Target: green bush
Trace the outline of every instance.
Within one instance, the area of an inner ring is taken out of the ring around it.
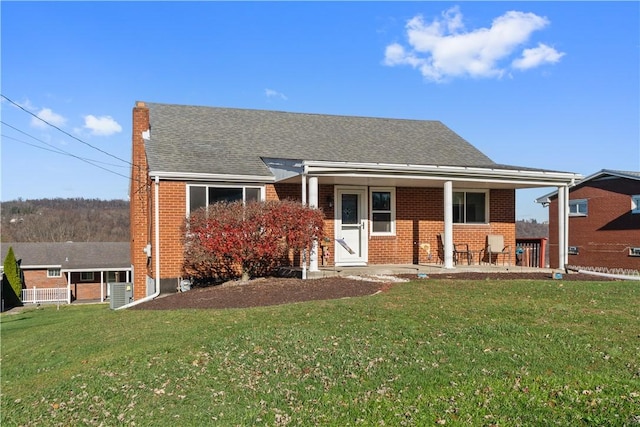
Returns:
[[[18,264],[12,247],[9,247],[7,254],[4,261],[4,273],[10,285],[18,299],[21,299],[22,281],[21,276]]]

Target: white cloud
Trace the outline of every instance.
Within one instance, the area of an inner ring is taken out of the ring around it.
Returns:
[[[265,89],[265,95],[269,98],[279,98],[285,100],[289,99],[287,97],[287,96],[282,93],[279,92],[272,89],[267,89],[269,88]]]
[[[546,63],[557,63],[566,53],[559,52],[553,48],[541,43],[536,48],[526,49],[522,52],[522,57],[514,60],[512,64],[514,68],[524,70],[536,67]]]
[[[31,126],[39,128],[46,128],[48,125],[43,120],[50,124],[58,127],[63,126],[66,122],[66,118],[54,112],[48,108],[43,108],[35,115],[39,118],[32,117],[30,122]]]
[[[92,115],[84,116],[85,123],[84,128],[89,130],[91,135],[100,136],[108,136],[122,131],[121,125],[116,122],[112,117],[106,116],[96,117]]]
[[[457,77],[490,78],[498,78],[504,75],[507,70],[509,61],[529,39],[534,32],[542,29],[549,25],[549,19],[530,13],[510,11],[494,19],[490,27],[465,31],[462,13],[457,5],[442,13],[440,17],[427,24],[421,14],[409,20],[406,25],[407,47],[394,43],[386,46],[384,64],[389,66],[408,65],[419,70],[426,79],[437,82],[445,81]],[[521,59],[513,60],[512,66],[519,69],[527,69],[547,63],[556,63],[564,54],[541,43],[538,48],[522,50]]]

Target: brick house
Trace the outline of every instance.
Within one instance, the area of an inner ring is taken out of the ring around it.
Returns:
[[[326,250],[312,250],[308,270],[318,270],[320,262],[330,266],[425,263],[440,260],[446,268],[453,268],[453,242],[465,242],[477,253],[484,248],[487,234],[502,234],[507,244],[515,248],[515,189],[549,187],[567,188],[580,175],[497,164],[439,121],[404,120],[148,103],[138,101],[133,109],[132,144],[132,178],[130,190],[132,264],[134,269],[134,299],[151,298],[165,291],[175,291],[182,272],[183,255],[181,228],[190,211],[219,200],[261,200],[294,199],[323,210],[325,214],[325,236],[330,242]],[[422,248],[427,244],[434,249],[432,259]],[[337,240],[343,238],[353,253],[341,246]]]
[[[551,268],[558,268],[560,256],[564,257],[566,264],[578,267],[594,267],[616,269],[640,270],[640,172],[629,172],[604,169],[585,178],[569,189],[569,196],[566,200],[565,208],[568,212],[568,235],[565,254],[559,256],[559,204],[557,191],[541,197],[536,201],[549,206],[549,245]]]
[[[127,282],[131,280],[130,245],[126,242],[100,242],[30,243],[20,242],[18,243],[2,243],[1,251],[2,261],[6,257],[9,247],[12,247],[23,277],[25,288],[69,288],[71,292],[71,300],[82,301],[104,301],[109,295],[108,283],[121,282]]]

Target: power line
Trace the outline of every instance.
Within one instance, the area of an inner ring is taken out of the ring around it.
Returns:
[[[94,163],[92,160],[86,159],[56,147],[29,134],[5,122],[0,120],[1,124],[17,131],[41,143],[53,148],[54,149],[48,149],[29,143],[25,141],[22,141],[10,136],[2,134],[2,137],[12,139],[25,144],[48,151],[54,152],[58,154],[65,155],[75,158],[89,164],[93,166],[114,174],[125,178],[130,179],[130,177],[119,173]]]
[[[128,164],[134,166],[132,163],[101,149],[90,144],[71,134],[55,125],[45,120],[33,113],[29,111],[3,94],[0,94],[0,96],[9,102],[23,111],[39,120],[48,125],[56,129],[62,133],[93,149],[120,161]]]
[[[52,145],[48,143],[23,132],[23,131],[13,127],[2,121],[0,122],[4,125],[12,128],[19,132],[23,133],[39,142],[53,148],[46,148],[14,137],[6,134],[1,134],[2,137],[8,139],[46,151],[52,152],[57,154],[70,156],[87,162],[103,164],[104,165],[119,168],[124,168],[128,166],[122,165],[118,165],[101,161],[95,159],[83,158],[75,155]]]

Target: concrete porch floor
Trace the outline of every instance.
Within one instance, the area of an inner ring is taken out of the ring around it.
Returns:
[[[466,272],[507,273],[523,273],[528,272],[547,273],[551,274],[555,270],[546,268],[500,265],[487,265],[454,265],[454,268],[447,269],[441,264],[401,264],[399,265],[380,265],[358,266],[320,267],[320,270],[315,272],[307,271],[307,278],[319,278],[337,276],[345,276],[354,275],[358,276],[377,275],[389,275],[412,274],[418,275],[419,274],[453,274]]]

